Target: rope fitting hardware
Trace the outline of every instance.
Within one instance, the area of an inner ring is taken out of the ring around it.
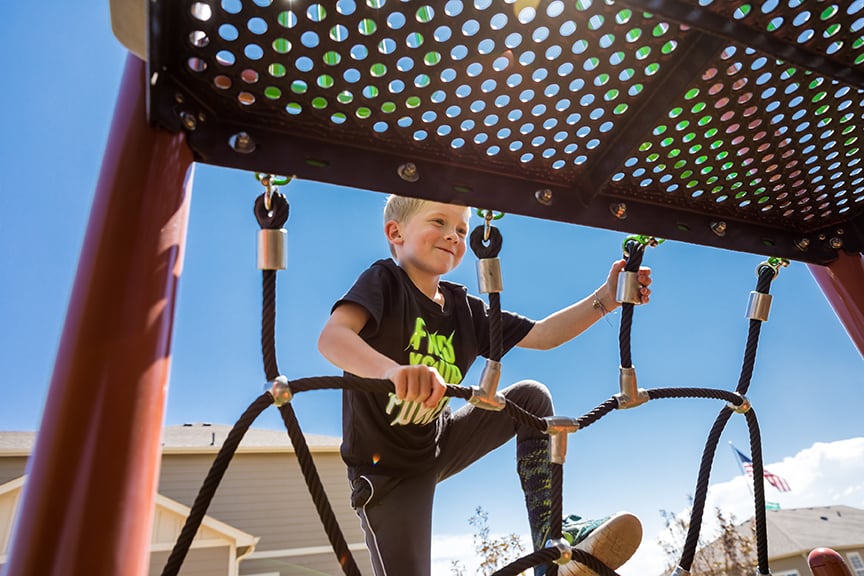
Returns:
[[[626,409],[635,407],[645,403],[650,399],[648,392],[644,389],[638,388],[635,367],[619,367],[619,383],[620,393],[613,395],[617,401],[619,409]]]
[[[472,392],[469,403],[482,409],[493,411],[500,411],[504,409],[506,402],[502,394],[497,393],[497,388],[500,380],[501,370],[501,363],[488,358],[481,374],[479,386],[471,386],[471,392]]]
[[[257,266],[259,270],[283,270],[287,268],[287,231],[283,228],[277,229],[260,229],[258,233],[258,243]]]
[[[551,435],[562,433],[574,433],[580,429],[580,424],[575,418],[563,416],[551,416],[543,418],[546,423],[545,433]]]
[[[642,303],[641,296],[641,286],[638,281],[638,272],[622,271],[618,275],[618,281],[616,289],[616,301],[620,303],[628,303],[638,305]]]
[[[744,395],[740,395],[742,401],[740,405],[737,405],[731,402],[727,402],[727,408],[737,413],[741,414],[745,414],[751,410],[752,405],[748,398]]]
[[[750,291],[746,317],[751,320],[758,320],[765,323],[769,317],[770,310],[772,299],[773,297],[769,294],[756,291]]]
[[[501,269],[500,259],[496,257],[494,258],[482,258],[477,260],[476,266],[479,291],[484,294],[499,293],[503,291],[503,283]]]
[[[273,404],[277,407],[281,407],[291,402],[293,395],[289,385],[289,382],[286,376],[280,375],[270,383],[269,393],[273,396]]]
[[[569,543],[563,538],[558,538],[556,539],[551,539],[547,540],[544,546],[546,548],[555,548],[559,550],[560,554],[559,558],[555,560],[555,563],[562,566],[568,564],[572,559],[572,549]]]
[[[504,212],[495,213],[491,210],[487,209],[477,209],[477,215],[484,218],[484,230],[483,241],[488,242],[490,238],[491,226],[492,220],[500,220],[504,216]]]
[[[631,235],[626,237],[622,244],[622,250],[626,258],[630,256],[627,244],[629,241],[633,241],[637,242],[645,247],[655,247],[664,242],[666,240],[649,235]]]
[[[690,576],[690,571],[683,568],[679,565],[675,569],[670,576]]]
[[[578,421],[570,417],[558,416],[544,417],[546,424],[545,433],[549,435],[550,439],[549,450],[549,459],[551,463],[564,465],[566,458],[568,434],[577,431],[580,427]]]
[[[759,277],[763,268],[767,267],[773,270],[774,274],[773,278],[777,277],[781,268],[790,266],[790,262],[787,258],[770,257],[765,261],[760,263],[756,269],[756,276]]]
[[[271,200],[273,193],[279,190],[274,186],[284,185],[290,182],[293,177],[287,177],[270,174],[265,174],[256,172],[255,177],[261,184],[265,186],[265,206],[268,211],[272,209],[272,202]]]
[[[568,439],[568,434],[564,432],[557,432],[550,435],[549,446],[549,463],[562,465],[566,462],[566,458]]]

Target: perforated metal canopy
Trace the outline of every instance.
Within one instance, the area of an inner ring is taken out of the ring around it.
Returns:
[[[864,245],[864,179],[860,135],[864,119],[864,1],[612,0],[486,0],[437,2],[386,0],[151,0],[149,21],[150,121],[171,130],[187,130],[189,144],[201,162],[446,201],[459,201],[473,206],[817,263],[831,262],[840,249],[859,253]]]

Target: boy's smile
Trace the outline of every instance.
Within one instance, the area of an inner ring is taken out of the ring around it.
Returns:
[[[467,207],[433,202],[428,202],[402,222],[388,221],[386,228],[388,239],[395,248],[398,263],[409,275],[424,293],[428,284],[433,282],[436,290],[439,277],[458,266],[465,254],[470,211]]]

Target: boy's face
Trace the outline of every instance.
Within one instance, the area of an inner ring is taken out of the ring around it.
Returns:
[[[470,211],[468,207],[434,202],[425,202],[421,208],[402,222],[394,222],[387,228],[388,239],[394,246],[399,264],[427,274],[439,276],[451,271],[461,262],[466,250],[466,241]]]

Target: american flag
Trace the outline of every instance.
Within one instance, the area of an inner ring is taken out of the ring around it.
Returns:
[[[780,492],[789,492],[791,489],[787,481],[783,478],[770,472],[763,467],[763,476],[765,480]],[[732,445],[733,450],[736,454],[742,467],[748,476],[753,477],[753,467],[752,460]]]

